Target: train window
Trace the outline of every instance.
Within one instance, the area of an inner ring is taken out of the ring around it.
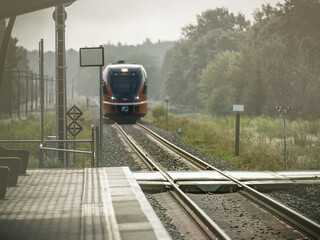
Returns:
[[[139,88],[139,84],[140,82],[138,77],[130,75],[132,76],[126,75],[128,76],[121,75],[117,75],[119,76],[113,76],[111,79],[111,86],[113,94],[117,97],[115,98],[124,98],[124,97],[129,99],[134,97],[137,93]]]

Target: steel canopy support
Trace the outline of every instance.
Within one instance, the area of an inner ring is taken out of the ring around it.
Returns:
[[[11,34],[16,17],[16,16],[10,18],[8,25],[6,29],[4,37],[2,43],[0,51],[0,97],[2,93],[2,87],[1,89],[4,69],[6,57],[8,46],[10,40]]]
[[[56,31],[56,135],[59,140],[67,140],[67,134],[66,129],[67,131],[66,106],[66,68],[65,45],[65,27],[66,13],[63,5],[58,5],[55,9],[53,16],[55,21]],[[60,163],[64,164],[66,159],[66,154],[62,152],[59,152],[59,159]],[[66,149],[66,143],[59,143],[59,149]]]

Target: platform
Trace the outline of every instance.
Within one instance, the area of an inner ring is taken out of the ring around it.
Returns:
[[[128,167],[118,168],[59,169],[33,170],[27,172],[26,176],[19,176],[18,186],[7,188],[6,200],[0,200],[0,239],[33,239],[108,239],[171,239],[141,190]]]

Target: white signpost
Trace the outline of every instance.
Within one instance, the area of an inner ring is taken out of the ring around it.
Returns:
[[[239,151],[240,135],[240,112],[243,112],[244,110],[244,105],[233,105],[233,111],[236,112],[236,125],[235,142],[235,156],[239,156]]]
[[[238,112],[243,112],[244,110],[244,105],[233,105],[233,111]]]
[[[97,152],[98,155],[97,160],[97,167],[99,167],[102,159],[102,148],[103,126],[103,95],[102,88],[103,84],[102,73],[102,68],[104,65],[104,49],[101,45],[100,47],[84,48],[80,48],[80,66],[83,67],[99,67],[99,71],[100,79],[99,83],[100,107],[100,115],[99,138],[97,135],[97,141],[99,141]]]

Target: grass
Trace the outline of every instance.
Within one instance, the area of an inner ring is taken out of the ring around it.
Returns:
[[[36,113],[34,115],[30,115],[25,119],[20,121],[17,119],[0,119],[0,139],[5,140],[40,140],[40,131],[41,127],[40,122],[40,114]],[[29,160],[28,169],[38,168],[39,164],[39,143],[23,143],[19,144],[13,143],[5,143],[4,146],[8,148],[25,149],[30,150],[30,156]],[[83,130],[77,135],[76,139],[91,139],[91,126],[90,115],[89,111],[85,107],[84,101],[81,101],[78,106],[84,113],[77,122],[82,126]],[[45,137],[47,140],[47,136],[55,136],[55,113],[51,111],[45,113]],[[80,168],[90,166],[90,159],[89,155],[76,154],[76,162],[73,158],[73,154],[71,154],[71,160],[73,167]],[[77,150],[81,150],[90,151],[90,143],[77,143],[76,148]],[[48,154],[46,154],[46,158],[45,162],[47,167],[65,167],[58,163],[50,163],[48,160]],[[70,145],[71,150],[73,147],[73,142]],[[69,139],[73,139],[73,137],[69,135]],[[70,123],[71,119],[68,119],[68,123]]]
[[[244,170],[271,170],[269,171],[283,170],[284,166],[283,141],[283,120],[281,117],[277,118],[265,117],[253,117],[241,116],[241,122],[240,145],[240,157],[234,157],[235,147],[235,117],[213,117],[199,114],[177,115],[170,114],[168,124],[166,124],[164,116],[158,117],[155,125],[176,133],[178,128],[182,128],[182,132],[181,136],[186,143],[199,149],[210,155],[217,157],[231,164]],[[320,169],[320,120],[293,120],[287,119],[287,170]],[[152,120],[151,113],[144,118],[148,121]]]

